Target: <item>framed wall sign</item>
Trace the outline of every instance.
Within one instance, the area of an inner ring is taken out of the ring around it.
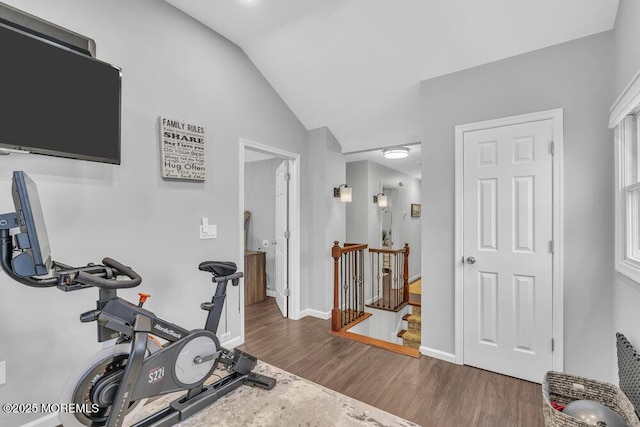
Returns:
[[[163,178],[205,181],[206,175],[205,136],[205,131],[204,127],[195,124],[160,116],[159,120],[160,128],[161,152],[161,169]]]
[[[411,217],[421,217],[421,204],[411,204]]]

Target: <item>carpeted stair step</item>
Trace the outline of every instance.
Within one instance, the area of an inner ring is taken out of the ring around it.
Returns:
[[[420,332],[405,330],[401,330],[403,331],[398,332],[397,336],[403,339],[403,345],[408,347],[417,349],[420,347],[421,339]]]
[[[407,321],[408,329],[409,330],[413,330],[419,332],[420,332],[421,328],[421,317],[420,315],[410,314],[406,314],[403,318],[404,321]]]
[[[417,316],[421,316],[421,307],[419,306],[412,306],[412,314]]]

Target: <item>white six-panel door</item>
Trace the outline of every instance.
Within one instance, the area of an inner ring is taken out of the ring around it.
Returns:
[[[553,258],[551,244],[553,237],[553,168],[552,147],[553,123],[551,119],[467,132],[463,136],[463,244],[464,258],[457,261],[464,262],[463,276],[464,360],[465,364],[540,383],[545,372],[552,369],[552,346]]]

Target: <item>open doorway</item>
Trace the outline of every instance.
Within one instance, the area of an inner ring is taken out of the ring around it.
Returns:
[[[245,261],[244,300],[246,305],[252,304],[270,297],[275,298],[283,317],[298,318],[300,310],[300,264],[299,255],[300,251],[299,162],[298,154],[246,140],[240,140],[240,178],[239,199],[242,216],[240,235],[242,243],[242,257]]]
[[[346,241],[354,243],[364,243],[373,248],[387,247],[400,250],[407,242],[411,248],[409,281],[413,282],[420,279],[421,227],[420,209],[421,205],[421,143],[405,145],[408,150],[408,157],[400,159],[385,159],[382,148],[373,150],[345,153],[347,184],[355,195],[352,203],[348,203],[346,209]],[[380,200],[379,196],[384,196],[384,205]]]
[[[381,247],[388,249],[396,249],[402,246],[402,242],[396,240],[400,235],[399,229],[400,219],[398,208],[398,188],[384,183],[380,192],[386,197],[386,206],[381,207],[379,219],[380,219],[381,237]]]
[[[421,218],[421,145],[417,143],[404,146],[350,153],[345,153],[347,186],[352,187],[353,201],[346,206],[346,241],[356,244],[368,244],[368,254],[364,263],[364,271],[371,271],[371,277],[365,280],[364,298],[366,302],[365,312],[371,313],[371,317],[349,331],[415,349],[421,345]],[[396,157],[401,153],[407,154],[405,158],[386,159],[384,151],[395,151]],[[403,259],[401,253],[408,253],[407,273],[399,260]],[[403,287],[405,278],[409,286],[408,295],[396,292]]]

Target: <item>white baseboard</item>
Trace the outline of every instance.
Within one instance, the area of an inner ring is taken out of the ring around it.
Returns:
[[[266,292],[266,296],[269,297],[275,298],[276,295],[275,291],[271,290],[267,290]]]
[[[365,301],[365,305],[369,305],[373,304],[373,302],[378,300],[382,298],[381,294],[380,293],[376,295],[371,297],[371,298]]]
[[[452,363],[456,363],[456,355],[454,354],[438,350],[423,346],[420,346],[420,353],[425,355],[431,357],[442,360]]]
[[[415,276],[410,278],[408,281],[409,285],[410,284],[419,279],[421,279],[421,274],[419,274]]]
[[[21,426],[22,427],[55,427],[61,424],[58,418],[58,414],[59,413],[55,412],[42,417]]]
[[[232,349],[244,343],[244,340],[239,336],[226,341],[222,342],[221,343],[222,346],[228,349]]]
[[[310,316],[326,320],[331,318],[331,311],[326,312],[322,312],[318,310],[310,309],[304,309],[306,310],[302,310],[299,314],[299,319],[304,318],[302,317]]]

